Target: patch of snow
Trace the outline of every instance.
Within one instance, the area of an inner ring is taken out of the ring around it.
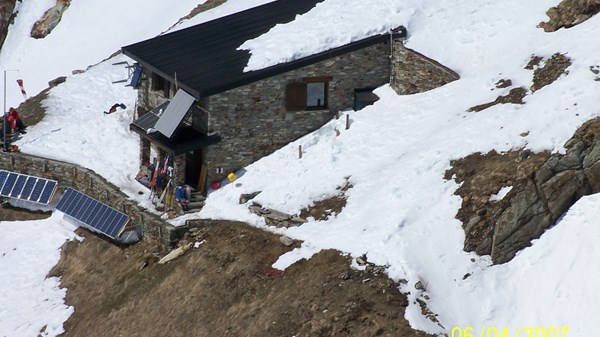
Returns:
[[[489,199],[491,201],[499,201],[503,200],[506,195],[512,190],[513,186],[504,186],[499,190],[497,194],[492,194]]]
[[[47,336],[55,336],[64,332],[63,324],[73,312],[74,308],[65,304],[66,289],[60,287],[58,277],[46,278],[47,274],[60,259],[60,247],[68,240],[75,239],[74,228],[60,222],[61,216],[54,213],[49,219],[35,221],[4,221],[0,223],[0,291],[0,336],[37,336],[44,325]]]
[[[387,33],[391,30],[407,23],[414,14],[415,10],[410,3],[386,0],[377,0],[354,2],[350,3],[346,0],[328,0],[317,4],[315,8],[304,14],[297,16],[294,21],[286,24],[278,24],[268,32],[254,39],[246,41],[237,49],[250,51],[251,56],[244,70],[246,72],[265,68],[299,59],[341,46],[372,36]]]

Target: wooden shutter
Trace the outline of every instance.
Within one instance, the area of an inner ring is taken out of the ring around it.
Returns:
[[[287,85],[286,94],[286,106],[288,111],[298,111],[306,109],[307,92],[305,83],[291,83]]]

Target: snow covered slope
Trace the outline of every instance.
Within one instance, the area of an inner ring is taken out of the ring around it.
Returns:
[[[584,121],[599,115],[600,84],[589,67],[600,64],[600,45],[596,42],[600,15],[570,29],[547,34],[535,26],[546,19],[545,10],[558,4],[558,0],[523,1],[411,0],[364,0],[352,7],[347,1],[325,0],[332,37],[320,39],[316,48],[328,47],[343,39],[362,5],[371,7],[369,11],[360,11],[361,21],[373,23],[372,31],[401,24],[408,28],[407,46],[457,71],[462,79],[430,92],[398,97],[388,85],[376,90],[382,100],[360,111],[348,111],[352,124],[346,131],[341,118],[250,166],[239,180],[211,194],[203,212],[187,216],[242,220],[264,228],[264,222],[238,203],[239,194],[262,191],[255,201],[292,214],[318,200],[335,195],[347,176],[352,184],[345,210],[326,221],[312,221],[298,228],[273,230],[304,241],[302,247],[282,257],[274,266],[281,268],[327,247],[357,256],[367,253],[370,261],[387,266],[390,277],[409,280],[404,289],[411,292],[407,316],[413,326],[430,332],[449,333],[453,327],[507,327],[512,337],[522,326],[569,327],[568,337],[595,336],[596,325],[591,317],[600,311],[594,280],[598,273],[595,243],[600,236],[596,225],[598,196],[583,197],[558,224],[506,265],[490,266],[489,258],[462,252],[464,233],[455,215],[462,201],[453,194],[458,185],[442,178],[451,161],[477,151],[503,151],[525,147],[537,151],[564,152],[563,144]],[[126,131],[132,110],[106,116],[95,115],[119,99],[131,107],[135,95],[130,89],[109,84],[123,71],[110,66],[112,59],[52,90],[46,102],[49,117],[20,140],[19,147],[92,167],[136,198],[136,183],[132,181],[137,157],[135,138]],[[531,87],[533,71],[524,69],[533,54],[547,58],[558,51],[572,60],[568,73],[547,87],[526,96],[524,105],[497,105],[477,113],[466,112],[469,107],[491,101],[511,88],[496,89],[494,85],[499,79],[511,79],[514,87]],[[324,14],[315,9],[293,23],[282,26],[253,42],[251,48],[255,64],[273,64],[289,58],[289,53],[274,54],[263,53],[273,40],[290,32],[308,37],[324,29],[315,22]],[[43,52],[21,53],[27,46],[12,36],[0,55],[1,65],[20,68],[38,63]],[[439,325],[424,318],[415,300],[424,294],[413,287],[419,281],[426,285],[428,308],[438,315]],[[115,46],[65,67],[57,76],[100,60],[124,43],[116,42]],[[203,20],[249,6],[244,0],[230,0],[222,7],[203,15]],[[65,118],[99,133],[80,135],[66,125]],[[123,41],[130,41],[155,35],[161,30],[124,34]],[[96,150],[118,140],[124,151],[106,153]],[[134,29],[123,20],[114,20],[120,34]],[[148,10],[165,10],[157,2],[143,2]],[[301,40],[286,46],[285,50],[303,49]],[[48,71],[47,78],[39,79],[39,88],[55,75]],[[58,152],[59,144],[69,144],[69,151]],[[26,82],[37,81],[35,72],[25,77]],[[302,159],[297,159],[298,144],[305,150]],[[55,53],[56,43],[47,46],[49,55]],[[100,134],[113,129],[110,141]],[[370,31],[368,24],[353,34]],[[184,14],[194,5],[177,8]],[[54,38],[70,39],[57,31]]]

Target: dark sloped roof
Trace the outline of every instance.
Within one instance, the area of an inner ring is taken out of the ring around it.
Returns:
[[[291,22],[299,14],[306,13],[322,0],[279,0],[185,29],[157,37],[121,48],[125,54],[159,75],[173,81],[175,73],[179,86],[197,98],[205,97],[316,62],[382,41],[386,36],[380,35],[366,39],[335,49],[295,61],[274,66],[256,71],[247,72],[243,71],[250,57],[249,50],[237,50],[244,42],[264,34],[277,24]]]

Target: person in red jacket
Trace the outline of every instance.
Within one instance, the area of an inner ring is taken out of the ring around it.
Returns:
[[[26,133],[25,128],[26,130],[26,127],[21,120],[19,116],[18,112],[15,108],[11,107],[9,110],[9,113],[7,119],[12,129],[24,134]]]

